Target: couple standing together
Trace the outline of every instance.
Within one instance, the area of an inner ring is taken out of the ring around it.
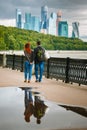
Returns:
[[[37,47],[33,50],[31,49],[30,44],[31,43],[27,43],[25,44],[24,53],[25,57],[24,68],[24,78],[25,78],[24,82],[27,82],[27,80],[29,84],[30,83],[32,75],[32,73],[33,63],[35,66],[35,72],[36,82],[41,82],[42,80],[43,73],[44,69],[44,57],[45,49],[41,46],[41,42],[39,41],[37,41]],[[40,73],[38,73],[38,71],[39,69]]]

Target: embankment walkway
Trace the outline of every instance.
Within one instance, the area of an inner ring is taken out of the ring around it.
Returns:
[[[0,87],[31,87],[35,89],[37,89],[35,90],[39,92],[48,100],[50,100],[56,102],[60,104],[68,104],[72,105],[83,106],[87,107],[87,86],[85,85],[78,86],[80,85],[73,83],[75,84],[67,84],[59,80],[57,81],[54,79],[48,79],[44,77],[43,76],[43,81],[39,83],[40,82],[36,83],[35,81],[35,77],[33,74],[32,79],[30,83],[24,83],[24,73],[19,71],[14,70],[6,68],[4,68],[0,67]]]

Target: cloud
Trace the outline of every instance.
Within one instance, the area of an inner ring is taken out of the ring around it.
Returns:
[[[8,1],[4,0],[0,0],[0,19],[9,18],[13,18],[15,17],[14,13],[16,8],[20,8],[26,11],[30,11],[32,13],[36,15],[39,15],[40,14],[40,10],[41,6],[46,5],[49,7],[49,13],[51,8],[51,10],[52,10],[56,10],[55,11],[59,9],[66,10],[67,12],[71,12],[71,14],[73,14],[73,10],[75,10],[77,13],[77,9],[78,10],[80,9],[81,11],[87,8],[87,0],[6,0]]]
[[[57,13],[58,10],[62,10],[62,20],[64,20],[68,21],[70,27],[71,25],[72,27],[72,22],[76,21],[80,23],[80,29],[81,33],[79,34],[84,35],[87,31],[87,0],[0,0],[0,24],[3,23],[3,19],[4,20],[4,24],[6,23],[5,21],[7,21],[8,19],[7,25],[9,25],[13,24],[14,27],[14,22],[10,22],[12,21],[10,20],[14,21],[15,18],[16,8],[20,8],[24,16],[25,11],[26,12],[28,12],[32,14],[32,15],[39,16],[40,18],[41,12],[41,6],[46,5],[48,6],[48,10],[49,16],[51,12],[53,12]]]
[[[0,20],[0,25],[8,26],[12,26],[15,27],[16,26],[16,22],[15,19],[2,19],[4,20]]]

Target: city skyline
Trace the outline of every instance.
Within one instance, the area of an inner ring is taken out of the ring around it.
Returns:
[[[78,0],[53,0],[55,1],[51,0],[41,0],[43,1],[37,0],[31,0],[33,1],[29,0],[26,1],[22,0],[19,1],[15,0],[16,1],[10,0],[6,1],[4,0],[0,0],[0,23],[1,25],[10,26],[15,26],[15,10],[16,8],[20,8],[23,12],[23,13],[25,12],[29,12],[33,15],[38,16],[40,16],[41,10],[41,6],[45,5],[49,6],[48,7],[49,16],[51,12],[53,12],[57,13],[59,11],[57,10],[62,10],[62,20],[67,20],[67,21],[69,24],[70,32],[72,28],[72,23],[75,22],[79,22],[80,24],[79,28],[80,30],[80,36],[83,37],[87,38],[87,33],[86,35],[87,31],[87,0],[82,0],[84,1]]]
[[[36,16],[32,16],[32,14],[28,12],[25,12],[25,13],[24,21],[22,17],[23,17],[22,11],[20,9],[16,9],[16,27],[19,28],[23,29],[36,31],[39,32],[46,34],[49,34],[57,36],[63,36],[68,37],[68,25],[67,21],[62,21],[62,12],[59,10],[56,14],[55,12],[51,12],[50,17],[48,17],[48,6],[44,5],[46,6],[42,6],[41,9],[41,18]],[[74,36],[76,37],[76,33]],[[75,30],[77,30],[76,28]]]

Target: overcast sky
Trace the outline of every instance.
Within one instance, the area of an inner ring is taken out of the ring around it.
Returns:
[[[48,7],[49,16],[51,12],[53,12],[57,13],[59,9],[60,10],[62,11],[62,20],[67,20],[68,23],[70,28],[71,28],[72,22],[75,22],[76,21],[80,23],[80,36],[82,36],[87,37],[87,0],[0,0],[0,24],[2,24],[8,26],[8,25],[13,26],[15,25],[15,12],[16,8],[20,8],[23,14],[26,12],[32,13],[31,14],[36,16],[40,16],[41,12],[41,6],[45,5],[49,6]]]

